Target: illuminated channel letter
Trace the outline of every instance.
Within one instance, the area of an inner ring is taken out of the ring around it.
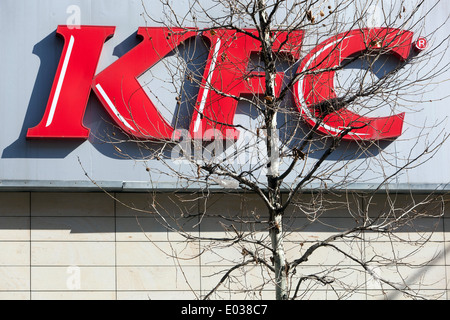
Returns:
[[[165,120],[138,81],[139,77],[186,40],[197,35],[199,31],[174,28],[139,28],[138,33],[142,40],[139,44],[95,77],[95,73],[104,42],[114,34],[115,27],[99,26],[82,26],[75,28],[68,26],[59,26],[56,33],[64,38],[64,47],[43,118],[37,126],[28,130],[27,138],[73,138],[88,139],[89,130],[82,123],[91,89],[95,92],[104,107],[118,126],[133,137],[145,140],[168,140],[177,139],[176,130]],[[325,135],[339,135],[345,133],[344,139],[371,140],[394,138],[402,134],[404,113],[383,117],[365,117],[352,112],[343,106],[324,112],[317,106],[339,100],[335,93],[334,80],[336,69],[346,59],[368,50],[397,56],[401,60],[407,60],[412,47],[412,32],[387,28],[373,28],[350,31],[331,38],[314,48],[301,62],[297,74],[305,74],[294,87],[294,98],[296,106],[307,123]],[[233,122],[238,102],[236,98],[244,94],[265,94],[265,73],[248,70],[251,54],[261,52],[261,43],[258,39],[257,30],[251,29],[239,32],[232,30],[220,29],[201,34],[210,42],[211,47],[190,125],[189,134],[196,139],[203,139],[206,132],[217,131],[219,138],[238,140],[239,132],[234,126]],[[295,60],[299,60],[304,31],[280,31],[273,34],[275,40],[271,50],[289,55]],[[278,72],[275,78],[275,97],[280,94],[284,73]],[[421,40],[415,45],[422,50],[426,48],[426,40]]]
[[[193,138],[200,139],[211,130],[217,130],[224,139],[232,139],[237,140],[240,132],[232,126],[238,102],[236,98],[244,94],[263,94],[265,90],[265,80],[264,73],[258,72],[249,72],[248,67],[252,52],[261,52],[261,42],[250,34],[258,35],[256,30],[246,30],[247,33],[221,29],[203,34],[212,43],[200,90],[198,96],[190,128],[190,133]],[[286,53],[298,58],[300,48],[303,37],[303,31],[296,31],[292,32],[279,32],[272,50]],[[284,74],[278,73],[275,80],[276,96],[280,91]]]
[[[327,40],[316,47],[302,60],[297,73],[307,73],[294,87],[295,102],[304,119],[319,132],[328,135],[340,135],[348,130],[347,134],[342,138],[348,140],[378,140],[399,137],[402,132],[404,113],[385,117],[365,117],[352,112],[345,107],[325,113],[317,108],[322,102],[331,101],[337,98],[334,89],[334,82],[335,70],[345,59],[368,50],[374,50],[386,54],[393,54],[401,60],[406,60],[411,52],[413,32],[387,28],[374,28],[370,29],[355,30],[338,35]]]
[[[63,37],[65,42],[61,58],[43,118],[37,126],[28,130],[27,138],[74,138],[87,139],[89,135],[89,129],[83,125],[83,119],[89,96],[91,89],[92,78],[94,77],[104,42],[114,34],[115,27],[85,26],[78,28],[74,28],[70,26],[59,26],[57,29],[57,34]]]
[[[159,61],[183,41],[188,38],[196,35],[196,31],[191,31],[163,28],[139,28],[138,33],[143,39],[138,45],[95,77],[96,69],[104,42],[114,34],[115,27],[80,26],[80,28],[74,28],[70,26],[59,26],[56,32],[66,40],[44,116],[39,125],[28,130],[27,138],[74,138],[87,139],[89,135],[89,129],[82,124],[91,88],[95,92],[101,102],[118,126],[133,137],[146,140],[159,139],[171,140],[174,130],[161,115],[138,82],[137,78]]]
[[[135,47],[94,78],[92,87],[105,108],[118,125],[128,134],[139,139],[150,140],[172,140],[175,129],[165,120],[140,84],[137,78],[162,59],[185,40],[196,35],[197,31],[186,31],[185,29],[151,28],[142,27],[138,29],[138,34],[143,40]]]

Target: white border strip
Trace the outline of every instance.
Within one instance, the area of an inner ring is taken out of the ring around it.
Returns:
[[[60,76],[58,80],[58,81],[55,93],[50,110],[46,125],[46,127],[50,126],[52,122],[59,98],[67,70],[69,62],[72,52],[75,40],[73,36],[73,34],[70,39],[67,51],[64,60]]]
[[[302,109],[307,116],[315,123],[317,123],[317,119],[312,114],[307,106],[303,96],[303,84],[304,78],[301,78],[298,82],[298,90],[299,96],[298,98],[301,105]],[[331,43],[330,43],[314,54],[307,62],[304,67],[301,71],[302,72],[308,68],[312,62],[316,60],[317,58],[331,47],[338,43],[340,41],[351,38],[352,36],[347,37],[339,38]],[[326,124],[321,124],[321,127],[332,133],[337,134],[338,132],[338,128],[332,127]],[[348,132],[347,135],[353,135],[357,136],[368,135],[367,133],[362,133]]]
[[[118,111],[100,84],[97,84],[96,87],[99,92],[100,93],[110,109],[124,125],[133,131],[136,131],[123,117]]]
[[[221,41],[219,38],[216,43],[214,48],[214,52],[208,75],[200,104],[194,128],[194,133],[198,132],[200,126],[201,120],[201,115],[203,112],[204,108],[206,104],[206,100],[210,90],[210,83],[215,69],[218,56],[218,53],[221,46]]]

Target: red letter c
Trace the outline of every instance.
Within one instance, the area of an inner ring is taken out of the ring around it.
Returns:
[[[323,42],[309,53],[302,62],[298,70],[298,74],[308,72],[294,87],[294,97],[296,105],[306,122],[316,128],[318,132],[328,135],[338,135],[348,130],[347,134],[342,137],[346,140],[378,140],[399,137],[402,132],[404,113],[385,117],[365,117],[352,112],[345,108],[333,111],[327,114],[323,114],[315,107],[322,102],[337,99],[334,89],[334,83],[335,69],[341,64],[344,59],[368,49],[379,50],[386,50],[386,53],[393,54],[402,60],[406,60],[410,54],[413,32],[387,28],[355,30],[340,34]]]

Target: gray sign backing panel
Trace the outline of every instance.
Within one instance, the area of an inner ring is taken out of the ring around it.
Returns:
[[[107,25],[116,27],[115,36],[105,43],[97,72],[101,71],[139,43],[135,35],[139,26],[152,26],[152,22],[145,18],[141,1],[86,0],[82,1],[48,0],[43,1],[27,0],[1,0],[0,6],[0,189],[97,189],[89,177],[105,188],[121,190],[145,190],[149,188],[169,189],[180,187],[180,181],[177,176],[171,175],[163,164],[156,160],[147,161],[144,154],[132,144],[114,145],[106,142],[112,132],[120,135],[94,94],[90,96],[83,124],[91,129],[91,137],[87,140],[32,141],[26,139],[26,130],[37,125],[43,116],[64,43],[56,34],[56,26],[70,23],[79,18],[82,25]],[[402,162],[420,152],[446,129],[450,110],[447,99],[450,74],[446,72],[421,84],[425,88],[418,99],[423,102],[417,105],[408,103],[409,97],[405,97],[406,114],[403,136],[391,142],[381,142],[383,153],[370,154],[352,162],[351,166],[343,168],[342,176],[354,173],[359,178],[348,186],[363,189],[375,186],[402,166]],[[450,146],[446,142],[436,154],[424,158],[420,167],[412,167],[392,181],[397,189],[422,189],[445,188],[450,179]],[[427,35],[427,31],[438,30],[428,37],[431,48],[448,38],[449,23],[445,20],[450,9],[450,4],[442,0],[417,32]],[[417,69],[415,76],[419,78],[430,69],[450,61],[449,53],[444,53]],[[328,166],[356,152],[356,146],[347,143],[336,155],[327,161]],[[254,120],[244,112],[238,113],[235,122],[246,126]],[[158,1],[148,1],[155,16],[162,18],[162,9]],[[161,89],[158,93],[162,101],[173,101],[173,92]],[[176,163],[180,172],[190,172],[192,168]],[[156,74],[164,73],[164,67],[158,64],[152,72]],[[160,83],[153,86],[153,92],[161,87]],[[152,168],[151,174],[146,170],[148,166]],[[179,6],[188,5],[181,1]],[[366,170],[371,165],[374,170]],[[415,101],[419,97],[410,97]]]

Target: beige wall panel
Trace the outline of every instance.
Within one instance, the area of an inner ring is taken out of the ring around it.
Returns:
[[[319,266],[324,265],[331,266],[336,265],[351,266],[355,266],[356,262],[348,258],[337,249],[338,249],[350,254],[354,257],[361,259],[364,255],[364,248],[362,242],[355,240],[356,241],[344,242],[340,241],[333,244],[336,248],[330,247],[319,247],[313,254],[309,256],[308,260],[301,265],[312,266],[316,265]],[[306,252],[315,243],[305,242],[290,242],[285,242],[286,256],[290,261],[297,259],[303,256]]]
[[[356,291],[356,292],[341,290],[336,290],[328,289],[330,290],[322,289],[316,289],[318,290],[306,292],[304,295],[299,295],[298,298],[304,300],[365,300],[366,296],[366,291],[364,290]]]
[[[63,267],[31,267],[31,282],[33,291],[51,291],[55,290],[60,291],[76,291],[93,290],[98,291],[115,290],[115,271],[114,267],[88,267],[67,266]]]
[[[183,266],[200,266],[199,249],[198,244],[186,242],[148,242],[119,242],[116,244],[117,266],[160,266],[164,265],[171,266],[175,266],[179,264]]]
[[[113,217],[31,217],[31,240],[34,241],[115,241],[115,221]]]
[[[31,299],[30,295],[30,291],[7,291],[5,292],[0,292],[0,300],[29,300]]]
[[[0,192],[0,217],[9,216],[30,216],[30,193],[24,192],[25,193],[4,192]]]
[[[107,195],[103,193],[31,193],[31,215],[36,216],[114,216],[114,201]]]
[[[365,252],[366,258],[367,260],[376,259],[380,260],[385,258],[393,261],[397,261],[401,264],[419,265],[423,264],[432,265],[445,265],[445,246],[443,242],[429,242],[425,244],[412,242],[405,242],[394,241],[390,242],[373,242],[366,245]]]
[[[13,267],[9,266],[0,266],[0,291],[7,291],[30,290],[30,267],[26,267],[16,266]]]
[[[422,299],[431,300],[447,300],[447,294],[445,290],[436,290],[424,289],[422,290],[418,289],[413,291],[411,295],[408,295],[399,291],[386,289],[381,290],[367,290],[367,300],[424,300]]]
[[[116,300],[116,295],[115,291],[83,291],[82,292],[76,291],[67,291],[69,292],[61,291],[53,291],[49,292],[43,291],[33,291],[31,294],[31,299],[36,300]]]
[[[275,291],[271,290],[266,290],[258,291],[258,290],[251,292],[237,292],[224,290],[220,290],[220,289],[215,292],[209,296],[209,300],[240,300],[244,301],[245,300],[263,300],[260,305],[264,305],[264,300],[275,300]],[[203,291],[203,296],[207,295],[210,291]],[[261,312],[265,309],[259,309],[258,307],[257,311]],[[233,304],[230,304],[231,309]],[[232,308],[231,311],[232,313]]]
[[[204,241],[205,242],[201,242],[201,249],[202,253],[201,258],[201,262],[202,266],[210,267],[213,266],[231,266],[242,262],[244,257],[242,253],[244,247],[251,249],[251,245],[244,246],[237,244],[233,246],[229,246],[229,244],[225,244],[212,243]]]
[[[156,218],[140,217],[135,218],[129,217],[126,218],[116,217],[117,241],[185,241],[187,237],[193,236],[198,238],[199,234],[199,227],[196,225],[198,220],[188,220],[184,219],[172,220]]]
[[[395,232],[395,236],[403,241],[417,241],[421,242],[426,241],[444,241],[444,233],[443,220],[439,218],[424,218],[415,221],[399,228]],[[379,233],[371,233],[369,232],[365,234],[365,238],[369,241],[380,241],[387,242],[391,239]]]
[[[193,291],[118,291],[117,294],[117,299],[120,300],[195,300],[200,297],[200,293]]]
[[[295,197],[291,204],[287,209],[285,214],[287,218],[291,219],[300,218],[305,218],[307,217],[311,219],[316,218],[347,218],[360,212],[362,203],[359,197],[352,193],[339,195],[308,193]],[[286,199],[288,195],[283,195],[284,199]]]
[[[266,267],[262,265],[250,265],[234,270],[231,274],[232,289],[238,292],[247,289],[250,287],[256,288],[256,291],[263,290],[267,290],[271,291],[274,290],[274,284],[272,274],[268,272]],[[203,291],[208,291],[215,287],[220,281],[227,271],[231,269],[231,266],[219,266],[217,267],[210,266],[206,267],[202,267],[202,285]],[[226,291],[230,289],[230,282],[228,279],[217,289],[221,291]]]
[[[200,271],[198,267],[191,267],[187,266],[179,268],[177,267],[161,266],[163,267],[117,267],[117,277],[118,289],[119,291],[144,290],[165,290],[174,291],[179,290],[183,291],[190,290],[200,290]]]
[[[0,242],[0,266],[30,266],[30,242]]]
[[[198,213],[198,197],[188,194],[178,193],[180,194],[148,193],[120,193],[116,195],[117,203],[117,216],[130,217],[142,216],[149,217],[156,216],[168,216],[175,219],[183,215],[194,214]]]
[[[30,217],[0,217],[0,241],[30,241]]]
[[[31,247],[31,265],[45,266],[49,265],[56,266],[64,265],[85,266],[114,266],[115,262],[115,244],[112,242],[32,242]]]

